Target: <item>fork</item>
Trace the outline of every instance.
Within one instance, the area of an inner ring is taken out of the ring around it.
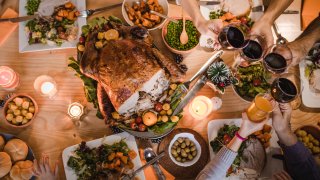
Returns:
[[[104,7],[96,9],[91,9],[85,10],[78,12],[81,14],[77,17],[88,17],[96,13],[104,11],[110,9],[117,7],[122,5],[122,3],[117,3],[119,4],[116,4],[109,6]]]

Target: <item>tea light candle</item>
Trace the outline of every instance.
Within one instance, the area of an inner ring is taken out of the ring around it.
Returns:
[[[73,102],[75,103],[71,103],[69,106],[68,111],[69,116],[74,119],[80,119],[81,117],[84,113],[84,106],[81,104],[77,102]]]
[[[12,69],[6,66],[0,66],[0,85],[3,89],[8,90],[14,90],[18,87],[19,83],[19,75]]]
[[[204,119],[206,117],[211,113],[213,108],[212,102],[209,97],[203,96],[198,96],[193,99],[194,100],[190,103],[189,108],[189,112],[192,117],[198,120]]]
[[[51,98],[57,93],[57,87],[56,83],[52,77],[45,75],[44,75],[37,77],[37,78],[34,83],[34,86],[35,90],[43,96],[45,96]]]

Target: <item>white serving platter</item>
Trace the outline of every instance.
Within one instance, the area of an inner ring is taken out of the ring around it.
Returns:
[[[137,145],[134,136],[133,136],[128,133],[124,132],[122,133],[117,134],[109,136],[108,136],[98,139],[86,142],[86,145],[91,148],[95,147],[99,147],[102,144],[108,144],[110,145],[120,141],[121,139],[125,139],[125,141],[127,144],[129,149],[133,150],[137,153],[137,157],[133,160],[134,166],[134,170],[135,170],[142,166]],[[77,180],[77,177],[75,173],[71,168],[67,166],[67,163],[69,158],[76,149],[78,148],[79,144],[77,144],[69,147],[63,150],[62,156],[64,168],[67,180]],[[143,171],[142,171],[138,173],[136,177],[137,177],[141,180],[145,180],[145,176]]]
[[[265,167],[263,171],[262,172],[260,177],[273,179],[272,178],[272,174],[278,172],[283,169],[283,164],[281,160],[279,160],[272,158],[273,153],[274,154],[279,154],[280,152],[280,148],[277,142],[278,141],[278,137],[275,132],[273,128],[272,129],[271,134],[272,138],[270,140],[270,147],[266,149],[267,157],[267,162]],[[211,161],[215,156],[215,154],[212,149],[210,145],[210,142],[216,138],[219,130],[221,128],[226,124],[229,125],[237,125],[239,128],[242,120],[240,119],[215,119],[209,122],[207,127],[210,156]],[[224,178],[227,179],[235,179],[238,177],[227,177],[229,178]],[[272,120],[270,119],[267,124],[270,125],[272,124]]]
[[[200,5],[200,9],[201,13],[206,20],[210,20],[209,16],[210,14],[210,12],[219,10],[220,8],[221,10],[221,4],[217,5]],[[253,21],[257,21],[263,14],[263,12],[251,12],[249,16]],[[261,0],[252,0],[252,7],[263,6],[263,1]],[[219,0],[222,1],[224,0]]]
[[[309,85],[309,81],[305,76],[305,67],[306,65],[304,59],[299,65],[300,74],[301,84],[302,85],[301,88],[302,93],[301,94],[302,98],[302,102],[306,107],[313,108],[320,108],[320,95],[315,93],[310,90]]]
[[[19,23],[19,52],[21,53],[28,52],[32,52],[50,50],[55,50],[62,49],[75,48],[77,44],[77,42],[81,34],[81,27],[86,24],[86,18],[79,17],[76,22],[75,22],[79,29],[78,30],[78,34],[76,40],[72,42],[68,42],[68,41],[64,42],[61,46],[53,45],[51,46],[47,44],[41,44],[43,43],[29,45],[28,40],[28,36],[25,31],[25,26],[27,22],[27,21]],[[86,8],[86,1],[84,0],[71,0],[71,2],[75,4],[76,8],[80,11],[85,10]],[[19,16],[27,16],[27,11],[25,8],[27,0],[20,0],[19,3]]]

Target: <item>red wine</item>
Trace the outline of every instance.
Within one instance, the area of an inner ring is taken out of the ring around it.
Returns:
[[[239,28],[233,27],[232,26],[228,28],[224,28],[222,32],[219,34],[218,39],[220,43],[223,48],[229,49],[233,47],[234,48],[239,48],[243,47],[245,41],[244,36],[244,35],[241,30],[237,29]]]
[[[247,45],[242,50],[243,54],[247,57],[251,59],[252,59],[256,60],[261,58],[263,53],[263,50],[260,44],[257,42],[253,40],[247,40],[246,43]]]
[[[286,70],[287,64],[286,60],[282,55],[275,53],[269,53],[264,59],[265,62],[267,66],[267,69],[276,73],[282,73]]]
[[[291,101],[294,100],[297,95],[298,91],[296,87],[293,82],[285,78],[277,78],[273,83],[271,87],[271,93],[273,97],[277,102],[286,103]]]

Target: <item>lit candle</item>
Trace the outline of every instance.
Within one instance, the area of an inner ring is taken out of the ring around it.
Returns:
[[[12,69],[6,66],[0,66],[0,85],[3,89],[8,90],[14,90],[18,87],[19,83],[19,75]]]
[[[52,98],[57,92],[57,88],[56,83],[52,77],[45,75],[44,75],[37,77],[37,78],[34,83],[34,86],[35,90],[43,96],[48,96],[46,97]]]
[[[70,117],[76,119],[80,119],[84,112],[84,106],[81,104],[77,102],[72,103],[70,104],[68,109],[68,113]]]
[[[212,111],[213,107],[212,102],[208,97],[204,96],[198,96],[193,99],[194,100],[190,103],[189,108],[189,112],[192,117],[199,120],[203,119],[209,115]]]

